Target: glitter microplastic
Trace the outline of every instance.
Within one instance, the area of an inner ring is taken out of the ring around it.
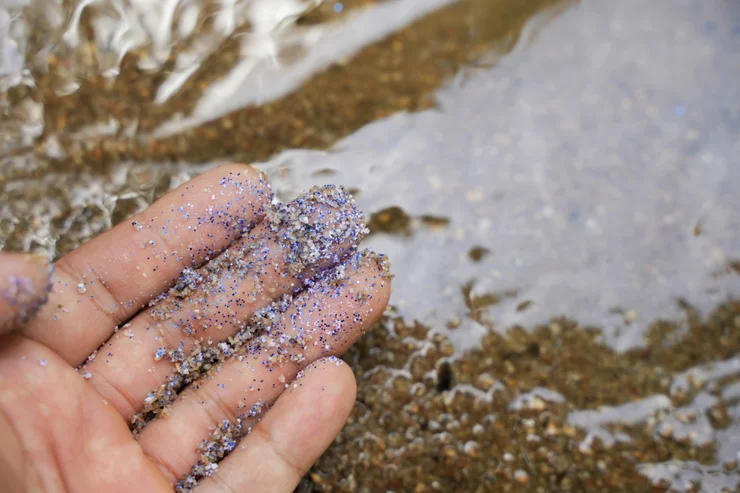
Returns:
[[[189,250],[201,252],[200,261],[189,264],[182,253],[153,250],[146,259],[172,257],[186,265],[168,291],[149,302],[147,329],[158,341],[151,358],[158,365],[169,365],[164,382],[149,391],[143,399],[143,408],[131,418],[132,433],[137,436],[152,419],[168,417],[171,406],[189,383],[196,389],[207,380],[215,378],[223,364],[229,360],[246,361],[251,372],[257,364],[269,370],[291,362],[299,369],[308,363],[306,353],[312,347],[312,358],[330,355],[354,326],[363,326],[362,305],[372,299],[377,284],[383,285],[390,276],[387,258],[369,251],[358,251],[358,244],[368,232],[364,218],[350,194],[342,187],[329,185],[315,188],[288,203],[265,202],[262,223],[245,222],[232,214],[221,213],[218,207],[209,207],[204,217],[196,217],[199,225],[218,222],[226,227],[231,246],[219,253],[214,246],[191,244]],[[177,492],[193,489],[199,479],[216,473],[219,461],[235,447],[243,434],[249,431],[242,422],[257,419],[269,408],[266,402],[250,400],[240,403],[240,413],[235,420],[222,422],[199,447],[200,458],[190,472],[176,485]],[[338,309],[335,314],[321,308],[323,302],[344,299],[352,309]],[[301,386],[281,371],[278,383],[286,388]],[[354,274],[367,266],[373,267],[363,281],[351,280]],[[143,238],[143,248],[162,248],[163,242]],[[153,231],[151,224],[132,221],[135,231]],[[189,204],[180,211],[188,217],[195,217],[195,209]],[[84,366],[80,370],[85,380],[93,376]],[[236,181],[227,179],[220,185],[231,188]],[[256,379],[248,390],[261,390]],[[225,383],[215,381],[218,387],[225,389]],[[159,366],[152,366],[148,371],[159,371]],[[133,337],[132,329],[126,331],[129,338]],[[165,227],[160,237],[168,235]]]
[[[388,258],[366,250],[352,253],[344,263],[333,269],[321,273],[312,285],[296,297],[286,297],[267,308],[256,313],[242,331],[225,343],[218,343],[217,364],[211,364],[212,371],[203,373],[208,377],[215,377],[220,363],[231,357],[246,354],[263,358],[262,363],[267,369],[290,360],[301,365],[304,361],[302,353],[311,344],[326,345],[330,350],[331,336],[341,337],[338,333],[344,321],[361,322],[357,313],[338,313],[328,314],[328,322],[317,322],[317,341],[312,341],[313,333],[300,333],[295,336],[289,336],[281,332],[280,327],[289,321],[281,320],[286,309],[291,306],[297,312],[291,319],[307,315],[309,319],[315,306],[306,300],[318,294],[332,298],[348,296],[356,300],[368,299],[358,294],[348,281],[352,274],[365,266],[371,265],[376,269],[378,282],[385,282],[390,276]],[[211,466],[231,452],[222,446],[222,435],[217,432],[204,442],[199,450],[208,450],[210,455],[201,454],[201,458],[194,468],[178,484],[178,491],[190,491],[197,483],[199,479],[216,470]],[[238,415],[238,424],[246,419],[260,416],[266,409],[265,403],[259,401]],[[289,385],[282,373],[277,379],[286,388],[299,386],[295,382],[305,376],[305,369],[298,373],[293,383]],[[341,359],[331,356],[328,361],[334,361],[337,365],[342,363]],[[218,458],[214,459],[212,451],[218,451]],[[371,293],[364,293],[368,298]],[[237,440],[228,442],[234,444]]]
[[[306,306],[306,303],[298,303],[295,296],[286,295],[255,312],[239,329],[236,334],[217,344],[208,344],[198,343],[190,353],[186,354],[182,347],[156,349],[154,360],[166,359],[174,363],[175,373],[164,383],[150,393],[141,412],[133,416],[131,421],[134,432],[138,432],[154,417],[167,415],[169,406],[177,399],[179,391],[185,386],[206,375],[218,367],[229,358],[246,354],[256,354],[266,348],[274,348],[262,363],[268,365],[280,364],[289,360],[300,364],[304,358],[303,353],[287,350],[292,347],[305,348],[310,338],[309,333],[290,337],[274,329],[285,312],[292,305]],[[386,257],[367,250],[352,253],[342,265],[319,274],[301,295],[305,297],[317,293],[331,293],[330,296],[340,296],[340,292],[349,291],[343,283],[352,272],[369,263],[373,263],[380,272],[378,277],[382,280],[389,277],[389,263]],[[352,294],[358,299],[364,295],[360,292]]]
[[[150,419],[167,413],[167,408],[177,397],[179,390],[242,349],[249,340],[275,322],[292,302],[295,294],[328,273],[314,272],[308,268],[321,264],[329,266],[338,262],[357,249],[357,245],[367,232],[364,219],[351,196],[341,187],[330,185],[315,188],[287,204],[274,204],[267,210],[265,218],[266,226],[259,235],[244,235],[238,248],[228,249],[199,269],[186,268],[169,292],[152,302],[152,317],[159,323],[167,321],[181,328],[185,335],[193,339],[195,348],[187,354],[182,346],[158,348],[153,355],[155,361],[165,359],[174,363],[175,373],[153,391],[153,398],[148,398],[143,410],[132,418],[132,428],[138,432]],[[263,285],[262,278],[276,273],[275,263],[279,263],[277,274],[282,277],[292,277],[298,281],[294,289],[254,312],[246,323],[234,320],[235,309],[258,299],[258,293],[237,294],[236,285],[253,284],[258,290]],[[214,344],[205,331],[211,327],[229,326],[237,332],[226,341]],[[344,268],[339,268],[331,274],[337,279],[345,274]],[[186,308],[191,315],[182,316]]]

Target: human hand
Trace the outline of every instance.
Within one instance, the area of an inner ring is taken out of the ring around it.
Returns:
[[[4,253],[0,255],[0,492],[163,492],[193,489],[197,492],[289,492],[337,435],[355,402],[355,381],[351,370],[336,358],[382,315],[391,293],[387,262],[382,256],[356,249],[367,230],[351,198],[339,188],[314,189],[289,204],[273,206],[269,184],[263,174],[248,166],[228,165],[209,171],[173,191],[141,213],[68,254],[56,263],[54,273],[38,257]]]

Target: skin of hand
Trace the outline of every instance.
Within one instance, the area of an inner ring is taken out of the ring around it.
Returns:
[[[356,388],[353,372],[337,358],[384,313],[390,294],[390,279],[382,257],[356,251],[366,229],[350,198],[334,187],[313,191],[276,211],[267,177],[247,165],[227,165],[206,172],[166,195],[146,210],[73,251],[51,266],[40,256],[0,252],[0,492],[170,492],[177,488],[199,492],[290,492],[337,435],[354,405]],[[232,441],[219,442],[229,453],[215,466],[208,459],[206,444],[225,423],[239,423],[242,432]],[[204,350],[214,361],[189,373],[184,357]],[[261,331],[238,341],[255,320]],[[196,483],[181,483],[201,463]]]

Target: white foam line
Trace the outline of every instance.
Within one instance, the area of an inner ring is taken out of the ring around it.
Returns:
[[[634,425],[646,421],[657,411],[663,409],[669,409],[673,406],[671,401],[666,395],[655,395],[650,397],[618,406],[606,406],[602,407],[597,410],[583,410],[571,412],[568,417],[568,423],[572,426],[584,429],[605,425],[617,423],[629,425]]]
[[[561,403],[565,402],[564,396],[560,393],[547,388],[543,388],[537,387],[528,392],[519,395],[510,403],[509,408],[511,410],[531,409],[535,400],[539,398],[544,401],[556,403]]]
[[[722,361],[714,362],[692,368],[674,377],[671,389],[672,394],[680,390],[690,388],[692,383],[697,386],[701,386],[708,382],[735,375],[740,373],[740,357],[736,357]]]

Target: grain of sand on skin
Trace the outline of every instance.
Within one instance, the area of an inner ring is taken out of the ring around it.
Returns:
[[[198,270],[186,269],[170,291],[153,300],[151,310],[143,313],[126,325],[80,370],[104,395],[111,379],[120,393],[123,388],[127,398],[116,406],[128,417],[133,416],[134,429],[139,429],[152,417],[176,397],[178,390],[198,376],[200,370],[209,368],[221,352],[228,351],[229,340],[252,337],[244,322],[257,310],[270,306],[270,302],[287,303],[282,297],[296,293],[313,281],[316,266],[328,267],[337,263],[352,251],[367,232],[363,218],[350,195],[340,187],[328,186],[314,189],[288,204],[277,204],[269,209],[263,222],[233,246]],[[131,367],[149,368],[143,375],[132,375]],[[113,404],[117,404],[115,393],[107,392]]]

